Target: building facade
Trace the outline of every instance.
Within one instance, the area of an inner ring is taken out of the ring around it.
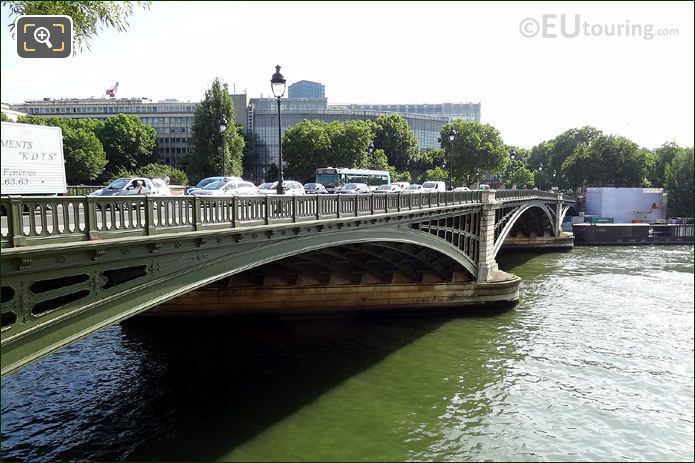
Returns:
[[[252,137],[255,158],[254,175],[256,179],[262,179],[271,164],[277,164],[279,155],[278,136],[278,124],[277,101],[272,98],[251,98],[248,109],[249,118],[248,127]],[[281,130],[283,137],[287,128],[292,126],[305,119],[323,121],[376,120],[379,116],[389,114],[385,112],[368,110],[357,110],[328,106],[326,98],[318,99],[289,99],[282,99],[281,112]],[[448,121],[448,117],[414,114],[401,114],[415,134],[421,150],[440,147],[439,138],[441,129]]]
[[[301,80],[288,86],[288,98],[325,98],[325,87],[323,84],[316,82]]]
[[[24,112],[29,115],[48,117],[92,118],[102,120],[118,114],[134,115],[144,123],[153,127],[157,133],[159,161],[177,167],[182,157],[191,151],[189,144],[191,136],[195,110],[199,102],[183,102],[173,99],[156,102],[143,98],[100,98],[78,99],[55,99],[45,98],[42,100],[28,101],[22,104],[10,105],[11,110]],[[232,98],[236,109],[236,123],[246,129],[248,119],[246,113],[246,94],[232,94]]]
[[[461,119],[480,122],[481,116],[481,103],[437,103],[435,104],[355,104],[345,105],[346,108],[352,110],[368,110],[385,112],[390,113],[397,113],[402,115],[409,114],[417,114],[447,117],[449,121],[455,119]]]

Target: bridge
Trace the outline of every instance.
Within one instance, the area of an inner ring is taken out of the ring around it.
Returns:
[[[184,196],[159,197],[143,196],[115,197],[68,196],[64,197],[2,197],[2,226],[1,349],[3,375],[102,328],[144,312],[205,313],[208,306],[222,308],[232,305],[252,310],[257,306],[271,311],[316,309],[316,302],[342,309],[367,308],[447,307],[518,300],[519,277],[498,270],[495,257],[508,237],[560,238],[562,218],[576,208],[576,198],[535,190],[477,191],[401,194],[227,197],[207,198]]]

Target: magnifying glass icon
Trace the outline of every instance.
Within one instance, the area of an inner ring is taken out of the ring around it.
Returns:
[[[39,27],[35,29],[33,36],[35,40],[40,43],[45,44],[49,49],[53,49],[50,39],[50,34],[49,30],[45,27]]]

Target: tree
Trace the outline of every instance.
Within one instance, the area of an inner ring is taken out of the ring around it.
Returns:
[[[74,52],[85,46],[90,50],[90,42],[97,34],[99,30],[111,27],[122,33],[129,28],[128,19],[133,13],[135,5],[149,8],[151,2],[147,1],[51,1],[12,1],[2,0],[2,6],[8,6],[10,10],[10,29],[14,30],[15,16],[26,15],[66,15],[72,17],[73,29]]]
[[[97,179],[102,173],[108,162],[106,158],[105,152],[101,143],[94,133],[81,128],[76,128],[66,127],[62,129],[63,139],[63,149],[65,161],[66,179],[69,184],[79,184],[88,182]]]
[[[287,165],[287,171],[289,175],[298,179],[309,180],[315,175],[316,168],[330,165],[328,160],[331,147],[331,140],[325,122],[304,120],[286,129],[283,139],[283,158]],[[338,168],[344,166],[331,165]]]
[[[508,160],[504,163],[502,168],[499,173],[499,177],[502,183],[509,187],[515,186],[518,188],[528,188],[535,186],[535,175],[527,168],[527,164],[530,157],[530,151],[526,149],[514,146],[507,146]]]
[[[431,169],[426,170],[420,177],[419,182],[433,181],[448,181],[448,171],[443,169],[440,167],[436,167]]]
[[[137,116],[119,114],[118,115],[107,118],[102,127],[98,129],[97,134],[104,148],[109,163],[105,175],[111,175],[121,168],[132,170],[157,160],[157,136],[154,128],[141,122]]]
[[[666,169],[666,185],[669,195],[669,215],[674,216],[693,217],[694,207],[693,201],[694,187],[694,152],[692,147],[678,150],[671,162]]]
[[[13,121],[3,112],[1,112],[0,115],[0,121],[11,122]]]
[[[209,89],[205,93],[204,99],[196,108],[190,141],[191,153],[188,160],[188,174],[194,178],[202,178],[221,174],[224,168],[224,175],[233,175],[240,176],[242,172],[242,163],[245,141],[239,131],[234,129],[234,122],[236,114],[232,99],[220,80],[216,78]],[[219,122],[221,116],[225,117],[228,122],[228,129],[220,133]],[[221,152],[224,138],[224,154]]]
[[[679,146],[674,142],[668,142],[670,143],[665,143],[655,151],[655,161],[654,168],[650,176],[650,179],[652,186],[659,187],[664,187],[666,183],[666,169],[675,157],[683,148]]]
[[[600,135],[592,140],[589,145],[579,148],[569,157],[565,161],[561,167],[562,174],[572,187],[591,185],[596,186],[634,187],[650,186],[648,177],[653,168],[655,160],[653,154],[639,146],[625,137]]]
[[[388,161],[386,155],[382,149],[375,149],[371,156],[368,156],[365,163],[361,167],[366,169],[377,170],[388,170],[390,166],[388,165]]]
[[[487,175],[498,172],[507,158],[507,150],[497,130],[489,124],[482,124],[478,122],[457,119],[443,126],[440,133],[440,142],[443,149],[447,150],[453,150],[451,166],[454,184],[464,183],[469,186],[476,184]],[[457,131],[457,136],[453,143],[449,139],[448,134],[453,127]]]
[[[379,116],[374,123],[374,143],[375,149],[382,149],[386,154],[389,164],[395,167],[397,171],[402,172],[413,168],[419,157],[419,147],[416,136],[404,118],[397,114],[384,115]]]
[[[562,173],[562,166],[566,159],[580,149],[587,146],[596,138],[602,135],[601,131],[588,125],[579,129],[575,128],[565,131],[551,140],[543,142],[533,148],[530,154],[527,167],[534,173],[536,182],[541,189],[548,189],[553,186],[557,186],[562,189],[566,189],[570,187],[569,183]]]
[[[336,121],[328,123],[326,127],[328,136],[330,140],[330,148],[327,159],[328,165],[339,167],[361,167],[367,162],[368,152],[368,148],[374,138],[372,126],[370,122],[359,120],[352,120],[342,122]]]

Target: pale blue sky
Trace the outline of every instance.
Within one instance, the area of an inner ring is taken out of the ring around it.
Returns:
[[[529,147],[569,128],[590,124],[610,133],[624,135],[651,149],[669,140],[692,146],[694,121],[693,3],[520,3],[392,2],[384,3],[155,2],[149,11],[137,11],[126,34],[108,30],[92,41],[92,50],[64,60],[20,59],[16,53],[16,44],[8,31],[8,8],[2,8],[1,101],[15,103],[28,99],[102,96],[107,87],[119,80],[119,96],[199,100],[214,77],[220,76],[239,92],[246,90],[250,97],[270,94],[269,79],[278,63],[290,83],[303,79],[324,82],[329,103],[482,102],[482,121],[497,127],[506,143]],[[653,24],[655,29],[676,29],[678,34],[651,38],[588,33],[572,38],[523,37],[521,24],[527,17],[536,22],[558,23],[563,13],[571,26],[576,16],[590,27]]]

